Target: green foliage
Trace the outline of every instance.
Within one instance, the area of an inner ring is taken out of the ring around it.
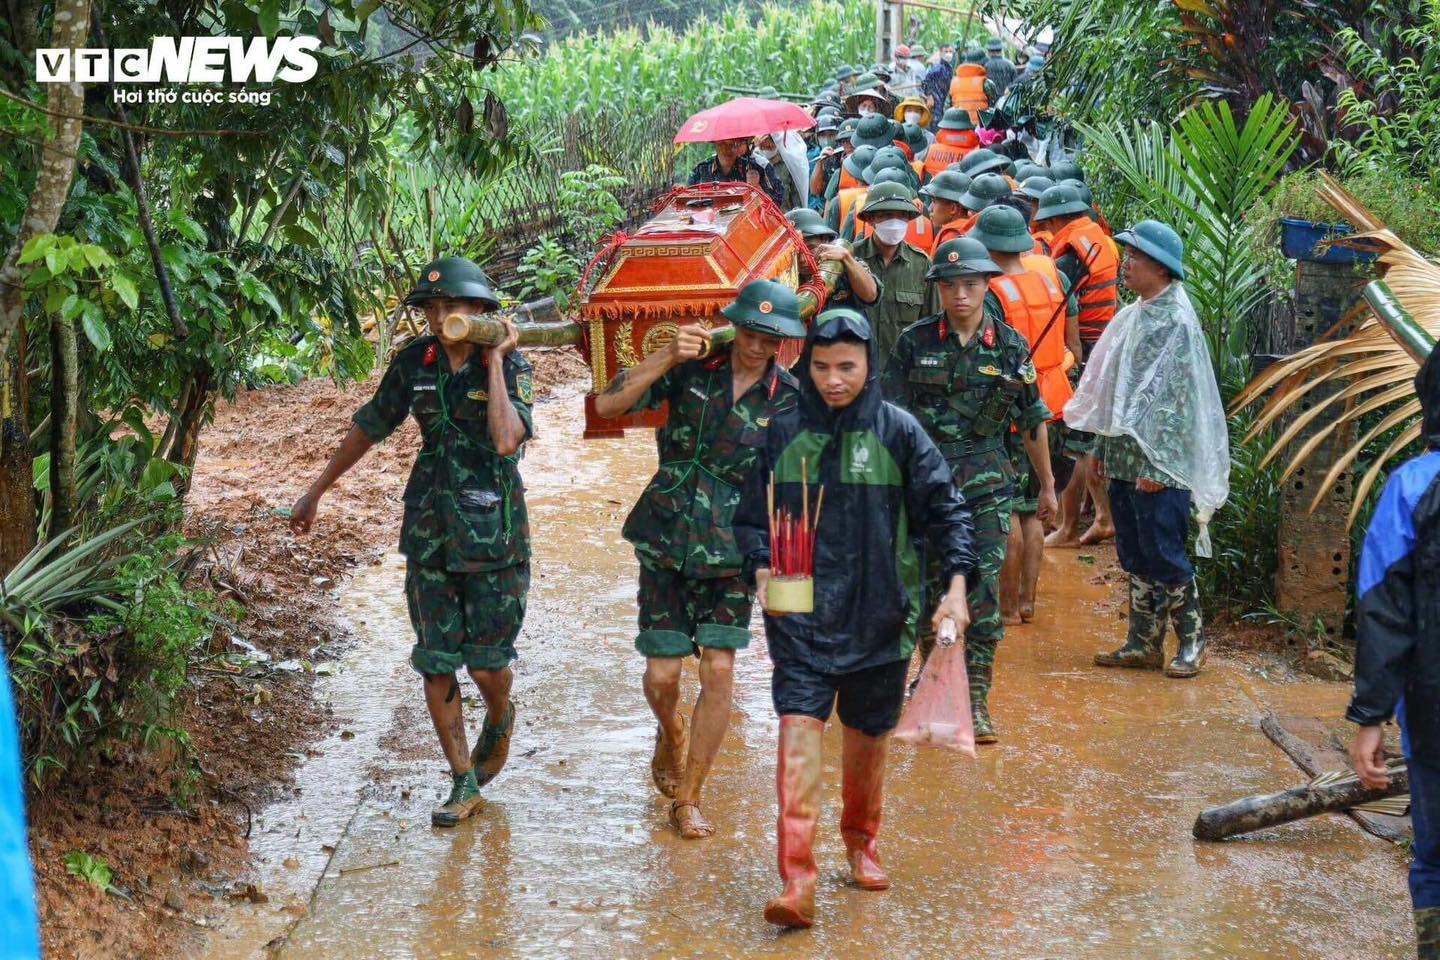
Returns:
[[[1267,446],[1262,440],[1243,445],[1238,440],[1250,429],[1253,413],[1230,421],[1231,451],[1230,496],[1209,523],[1214,557],[1194,564],[1201,597],[1210,607],[1245,614],[1273,607],[1276,577],[1279,567],[1279,529],[1281,494],[1281,464],[1260,465]]]
[[[1363,87],[1350,86],[1340,93],[1337,106],[1344,125],[1358,127],[1358,133],[1348,140],[1335,140],[1331,149],[1344,172],[1356,174],[1375,170],[1407,175],[1433,184],[1440,179],[1440,42],[1440,4],[1433,5],[1428,26],[1399,30],[1397,40],[1415,50],[1418,56],[1399,56],[1371,45],[1355,29],[1343,29],[1336,37],[1351,72],[1365,82]]]
[[[553,296],[559,309],[564,312],[570,309],[581,274],[581,262],[555,239],[546,237],[526,251],[516,271],[521,280],[520,299],[527,301]]]
[[[1092,150],[1125,181],[1136,201],[1149,215],[1174,225],[1185,243],[1187,290],[1204,326],[1222,390],[1230,394],[1249,378],[1249,319],[1267,292],[1265,266],[1253,242],[1255,226],[1246,214],[1275,188],[1276,180],[1296,148],[1295,124],[1284,105],[1266,96],[1257,101],[1241,126],[1226,103],[1204,102],[1184,112],[1169,132],[1156,123],[1097,127],[1081,124]]]
[[[93,856],[81,850],[74,850],[65,854],[62,861],[68,873],[94,886],[103,893],[109,891],[113,877],[112,870],[106,859]]]
[[[581,171],[569,171],[562,174],[558,198],[562,214],[569,225],[572,242],[582,255],[593,250],[603,236],[616,227],[625,217],[625,211],[614,194],[626,185],[626,180],[617,171],[598,164],[591,164]]]

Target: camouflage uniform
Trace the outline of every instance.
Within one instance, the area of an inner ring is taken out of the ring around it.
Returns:
[[[877,336],[880,362],[883,369],[902,331],[923,317],[934,314],[940,308],[935,286],[925,281],[930,259],[922,252],[904,241],[899,245],[892,260],[887,264],[873,238],[867,237],[854,245],[854,256],[868,267],[880,287],[879,298],[865,310]],[[843,305],[827,301],[827,306]]]
[[[640,564],[638,651],[647,656],[685,656],[704,646],[741,650],[749,644],[752,594],[743,577],[732,522],[744,482],[758,456],[768,424],[776,414],[795,406],[799,384],[789,372],[775,363],[739,399],[732,397],[733,373],[727,353],[714,358],[688,361],[667,372],[644,393],[633,409],[655,409],[668,400],[667,423],[656,431],[659,468],[626,520],[622,533],[633,546]]]
[[[968,585],[971,622],[964,641],[973,702],[983,706],[988,696],[996,647],[1004,634],[998,599],[1000,570],[1004,562],[1010,525],[1010,501],[1014,487],[1014,471],[1007,454],[1005,433],[1013,421],[1022,430],[1034,429],[1052,416],[1039,394],[1036,374],[1023,336],[1001,321],[999,303],[989,294],[986,299],[985,317],[975,336],[965,345],[947,331],[943,313],[922,320],[902,333],[881,382],[887,398],[913,413],[939,447],[953,471],[955,482],[971,511],[975,531],[976,575]],[[999,427],[989,436],[976,435],[975,425],[1002,376],[1020,381],[1012,403],[998,415]],[[945,591],[932,563],[927,566],[928,603]],[[927,625],[921,641],[922,656],[927,656],[935,641]]]
[[[523,487],[518,468],[519,454],[501,457],[491,445],[487,419],[487,358],[477,351],[459,371],[451,371],[446,353],[433,336],[423,336],[401,350],[387,370],[374,396],[352,418],[373,442],[383,441],[412,413],[421,427],[422,444],[404,493],[404,511],[399,548],[407,559],[406,595],[417,640],[410,663],[422,674],[453,674],[462,664],[471,669],[501,669],[516,657],[514,645],[524,614],[529,578],[530,539]],[[533,436],[531,368],[520,354],[512,351],[504,360],[507,391],[528,437]]]

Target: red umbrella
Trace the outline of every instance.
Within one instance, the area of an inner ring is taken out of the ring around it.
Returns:
[[[798,105],[781,101],[749,97],[742,97],[697,113],[688,119],[674,139],[675,143],[698,142],[710,142],[755,136],[787,130],[805,129],[815,125],[815,120]]]

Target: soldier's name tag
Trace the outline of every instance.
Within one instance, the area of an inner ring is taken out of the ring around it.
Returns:
[[[917,365],[923,367],[937,367],[942,366],[943,361],[941,357],[932,355],[922,355],[917,358]]]
[[[1001,370],[992,365],[985,365],[978,368],[978,373],[989,376],[1001,376]]]
[[[467,398],[478,401],[488,401],[488,392],[483,389],[477,389],[466,392]]]
[[[703,401],[707,399],[704,389],[697,384],[693,384],[689,389],[689,392]]]
[[[423,382],[419,383],[416,383],[413,388],[415,392],[424,391],[434,391],[437,389],[437,385],[431,381],[430,383]]]

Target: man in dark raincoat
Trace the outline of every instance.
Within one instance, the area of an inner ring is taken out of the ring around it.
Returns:
[[[1398,714],[1409,780],[1414,840],[1409,879],[1420,960],[1440,959],[1440,349],[1433,349],[1415,382],[1423,413],[1426,451],[1392,472],[1372,517],[1361,554],[1356,611],[1357,641],[1355,692],[1345,717],[1360,726],[1351,749],[1355,769],[1366,786],[1378,788],[1389,784],[1383,752],[1383,723]]]
[[[737,542],[764,606],[771,562],[767,486],[773,473],[775,505],[801,515],[802,457],[812,498],[824,487],[814,551],[814,613],[765,617],[769,654],[773,662],[772,697],[780,722],[777,786],[779,797],[778,860],[785,891],[766,905],[765,919],[780,926],[812,925],[817,868],[812,849],[819,809],[822,732],[834,706],[843,726],[842,832],[854,881],[865,890],[885,890],[890,884],[877,855],[887,741],[901,714],[907,672],[923,610],[922,557],[925,533],[938,551],[948,590],[933,614],[936,627],[950,618],[961,636],[967,624],[966,577],[975,565],[969,516],[942,455],[913,416],[881,397],[877,342],[866,319],[844,307],[820,314],[811,329],[800,362],[800,405],[772,421],[762,455],[750,477],[735,520]]]

